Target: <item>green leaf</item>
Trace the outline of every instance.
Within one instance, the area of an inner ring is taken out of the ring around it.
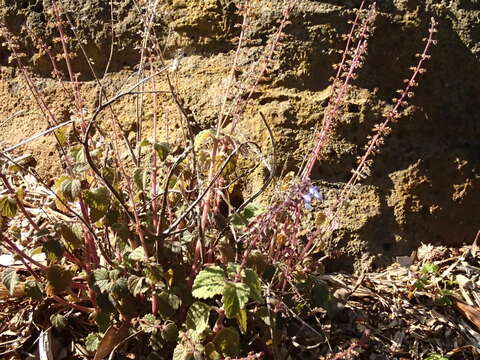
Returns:
[[[186,321],[185,323],[188,329],[191,329],[195,331],[199,334],[203,333],[209,326],[208,322],[210,314],[210,306],[204,303],[200,302],[194,302],[190,307],[188,311]]]
[[[225,279],[224,272],[222,268],[218,266],[210,266],[201,271],[196,277],[192,289],[192,295],[197,298],[204,299],[212,298],[216,295],[222,295],[225,284]]]
[[[54,132],[57,138],[59,143],[61,146],[65,146],[67,145],[70,129],[70,128],[65,126],[57,129]]]
[[[56,180],[53,186],[53,190],[57,196],[59,198],[55,198],[55,204],[58,209],[63,211],[67,211],[67,209],[63,203],[68,201],[65,195],[63,194],[62,189],[62,184],[67,181],[71,181],[72,180],[69,176],[63,175]]]
[[[421,269],[421,272],[427,274],[427,273],[432,274],[437,273],[439,270],[439,266],[435,264],[431,263],[425,263]]]
[[[265,208],[259,204],[254,203],[250,203],[245,208],[244,207],[243,214],[247,220],[249,220],[265,212]]]
[[[1,274],[1,280],[3,284],[7,289],[10,295],[14,295],[15,294],[15,290],[19,282],[19,278],[16,272],[16,270],[12,269],[5,269]]]
[[[94,312],[89,316],[89,320],[94,320],[98,327],[99,331],[103,333],[104,332],[110,327],[111,323],[110,313],[108,313],[101,311],[97,311],[99,312]]]
[[[241,309],[237,315],[236,317],[238,325],[242,334],[246,334],[247,328],[247,312],[245,309]]]
[[[101,337],[99,333],[92,333],[88,335],[85,340],[85,348],[89,351],[93,352],[97,350],[99,344],[101,339]]]
[[[110,197],[109,190],[104,187],[100,187],[100,188],[83,192],[83,197],[90,209],[90,217],[92,222],[95,222],[101,219],[107,212],[109,208],[110,204]]]
[[[250,291],[250,295],[252,299],[260,303],[263,302],[262,295],[261,287],[261,283],[259,278],[257,274],[254,270],[247,268],[245,271],[244,281],[247,286],[249,287]]]
[[[71,179],[69,178],[62,182],[60,186],[60,190],[66,200],[71,201],[73,201],[80,195],[81,191],[81,184],[80,180],[76,179]]]
[[[161,283],[164,281],[163,276],[163,269],[161,265],[154,263],[155,264],[151,264],[145,269],[145,273],[147,280],[147,282],[152,285]]]
[[[83,237],[82,229],[80,224],[74,224],[68,225],[64,223],[58,223],[55,225],[55,229],[62,238],[67,246],[68,250],[73,251],[71,250],[79,249],[82,245],[82,235]]]
[[[128,256],[129,259],[133,261],[143,261],[147,260],[143,247],[139,246],[140,247],[135,248]]]
[[[208,360],[221,360],[222,358],[220,354],[217,351],[214,344],[211,342],[210,342],[205,345],[205,355]]]
[[[50,321],[53,327],[57,328],[58,329],[63,329],[67,327],[67,321],[66,317],[62,315],[57,313],[50,316]]]
[[[183,343],[179,342],[175,348],[174,351],[173,356],[173,360],[192,360],[194,359],[193,355],[193,351]]]
[[[57,295],[65,291],[70,288],[72,281],[73,276],[72,272],[60,265],[56,264],[51,266],[46,270],[47,286],[47,293],[52,293]]]
[[[35,300],[41,300],[43,297],[42,289],[42,285],[36,281],[34,280],[29,280],[25,282],[25,291],[26,295]]]
[[[171,322],[171,323],[166,324],[162,330],[161,335],[164,340],[168,342],[176,342],[178,338],[178,334],[179,334],[177,325],[176,324]]]
[[[149,139],[145,138],[143,139],[138,143],[137,147],[139,147],[139,148],[151,145],[151,141]]]
[[[158,311],[162,319],[166,320],[172,317],[181,305],[181,301],[179,297],[173,294],[165,291],[157,295],[158,303]]]
[[[99,288],[100,292],[109,291],[111,288],[111,283],[108,270],[101,268],[103,269],[96,269],[93,271],[93,275],[94,283]]]
[[[128,288],[131,293],[135,296],[142,293],[144,289],[143,288],[143,283],[145,279],[144,277],[140,277],[135,275],[130,275],[128,279]]]
[[[17,209],[17,204],[16,199],[7,195],[2,195],[4,196],[0,196],[0,215],[5,217],[12,218],[16,215]]]
[[[224,305],[225,315],[229,318],[233,318],[237,316],[241,309],[245,309],[246,304],[250,295],[250,291],[249,287],[245,284],[241,283],[237,283],[228,281],[225,285],[222,301]]]
[[[161,323],[159,319],[158,319],[152,314],[146,314],[142,319],[140,323],[140,329],[145,332],[148,333],[156,333]]]
[[[155,143],[154,145],[154,149],[161,160],[164,161],[167,157],[170,151],[168,143],[163,142],[161,143]]]
[[[55,239],[50,239],[43,243],[42,250],[46,256],[48,260],[52,262],[56,262],[62,258],[64,252],[64,248],[61,242]]]
[[[236,357],[239,355],[240,347],[240,337],[237,331],[230,327],[223,327],[217,334],[214,338],[212,342],[216,345],[216,349],[225,357],[229,356],[232,357]]]
[[[145,169],[141,168],[136,168],[134,174],[134,181],[139,190],[144,190],[148,179],[148,173]]]

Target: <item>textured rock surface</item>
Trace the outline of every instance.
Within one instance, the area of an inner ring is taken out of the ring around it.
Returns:
[[[394,256],[407,254],[422,242],[453,244],[472,241],[480,223],[480,81],[480,2],[472,0],[432,1],[391,0],[379,2],[379,13],[366,62],[348,100],[348,105],[338,124],[332,143],[321,162],[315,168],[314,173],[330,199],[349,176],[356,156],[361,154],[366,137],[403,81],[421,48],[432,15],[439,21],[438,44],[433,51],[426,75],[422,78],[416,96],[375,160],[372,176],[359,186],[352,199],[342,212],[342,218],[334,242],[343,248],[346,260],[383,264]],[[328,98],[328,79],[332,74],[331,65],[339,61],[339,51],[343,46],[341,35],[350,30],[347,23],[359,1],[299,0],[286,31],[287,35],[270,79],[260,86],[239,130],[268,147],[268,137],[258,117],[259,110],[269,119],[278,143],[278,151],[286,171],[295,170],[311,146],[312,130],[320,120]],[[167,53],[172,54],[181,48],[186,55],[176,75],[180,92],[202,128],[211,126],[218,112],[225,81],[232,61],[239,18],[235,11],[239,1],[213,0],[199,2],[177,0],[160,2],[155,28],[160,37],[168,41]],[[7,65],[8,54],[3,50],[2,60],[4,67],[0,84],[0,139],[6,144],[12,144],[46,127],[15,70]],[[93,60],[96,73],[102,74],[108,61],[111,44],[111,14],[108,2],[95,0],[65,2],[65,9],[77,27],[77,34],[84,42],[84,48]],[[132,1],[124,0],[115,5],[113,22],[116,40],[107,80],[107,87],[123,82],[138,62],[143,12],[139,14]],[[18,1],[4,0],[0,9],[0,19],[11,31],[24,35],[29,31],[45,32],[47,40],[53,37],[53,30],[45,26],[47,6],[40,0]],[[245,70],[259,54],[283,13],[279,1],[257,0],[251,30],[252,40],[242,53],[241,57]],[[45,137],[21,150],[33,152],[39,159],[40,171],[45,174],[57,164],[53,140]],[[61,119],[68,117],[69,111],[54,80],[44,78],[39,81]],[[46,58],[25,39],[26,53],[35,60],[33,72],[44,77],[50,73]],[[119,118],[125,124],[131,121],[134,105],[133,100],[124,99],[117,105]],[[88,81],[82,85],[93,105],[96,97],[95,85]],[[88,75],[86,64],[80,57],[75,61],[76,70]],[[164,107],[164,114],[175,113],[173,105]],[[21,109],[26,111],[13,119],[8,117]],[[251,184],[258,185],[262,179],[259,175]]]

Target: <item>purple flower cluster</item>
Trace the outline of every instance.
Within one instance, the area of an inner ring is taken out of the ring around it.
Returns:
[[[312,201],[314,199],[318,199],[316,200],[321,201],[323,200],[323,196],[318,187],[318,186],[311,185],[308,190],[308,193],[304,194],[303,197],[305,208],[308,210],[313,210]]]

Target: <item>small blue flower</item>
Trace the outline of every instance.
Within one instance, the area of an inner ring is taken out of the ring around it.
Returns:
[[[305,208],[310,211],[313,210],[313,205],[312,207],[311,203],[309,203],[305,202]]]
[[[312,199],[312,197],[310,193],[308,194],[303,195],[304,202],[307,203],[311,203]]]
[[[323,200],[323,196],[318,187],[319,186],[312,186],[314,185],[310,186],[308,194],[312,197],[313,197],[318,200],[321,201]]]

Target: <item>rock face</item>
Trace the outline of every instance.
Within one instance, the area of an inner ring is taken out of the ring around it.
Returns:
[[[407,255],[421,242],[454,245],[472,241],[480,223],[480,62],[480,2],[473,0],[433,1],[389,0],[378,3],[379,11],[365,64],[359,72],[330,144],[314,171],[314,178],[320,182],[329,201],[348,178],[368,134],[409,74],[409,67],[415,64],[415,54],[420,52],[432,15],[438,22],[438,42],[414,98],[375,159],[371,175],[357,189],[344,209],[333,243],[344,251],[344,261],[382,265],[397,255]],[[136,1],[127,0],[115,1],[112,10],[109,2],[99,0],[61,1],[67,21],[64,25],[69,35],[81,40],[84,50],[92,60],[90,65],[79,55],[73,61],[75,71],[80,71],[85,99],[95,105],[96,90],[90,66],[100,78],[109,64],[105,83],[107,88],[113,88],[132,74],[141,58],[142,34],[147,24],[165,44],[165,55],[174,57],[180,49],[185,55],[176,74],[176,80],[186,105],[195,115],[200,129],[212,126],[219,112],[225,81],[233,61],[240,18],[237,12],[240,0],[159,1],[154,18],[146,6],[153,1]],[[344,44],[341,35],[349,32],[347,21],[352,18],[359,1],[329,0],[297,0],[278,55],[268,78],[257,89],[238,130],[267,147],[269,140],[257,114],[260,110],[270,122],[277,141],[281,167],[287,171],[296,170],[312,145],[312,130],[320,121],[329,96],[329,77],[333,75],[332,65],[338,62]],[[50,1],[32,0],[18,1],[4,0],[0,8],[1,22],[10,32],[19,36],[21,46],[32,62],[32,71],[60,121],[68,118],[70,111],[57,83],[51,78],[48,57],[34,46],[28,35],[39,33],[47,44],[56,36],[48,10]],[[9,146],[45,128],[47,124],[38,113],[17,68],[8,63],[8,50],[2,49],[2,78],[0,82],[0,141]],[[247,46],[240,53],[242,76],[249,77],[248,68],[260,55],[282,16],[283,1],[256,0],[251,2],[251,21]],[[39,171],[46,175],[57,164],[53,140],[46,136],[20,149],[34,154],[39,160]],[[124,124],[130,123],[135,106],[133,100],[122,100],[118,108],[119,119]]]

